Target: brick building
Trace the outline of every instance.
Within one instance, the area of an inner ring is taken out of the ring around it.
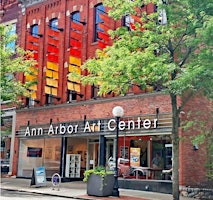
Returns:
[[[93,168],[99,165],[107,165],[110,157],[115,158],[115,122],[111,110],[118,105],[124,108],[124,115],[121,119],[121,129],[119,137],[118,154],[119,158],[123,158],[126,163],[133,171],[125,175],[132,178],[136,175],[133,169],[140,168],[143,173],[138,173],[137,177],[162,180],[167,179],[171,181],[171,176],[161,173],[172,168],[172,147],[171,134],[172,122],[171,118],[172,114],[171,105],[169,96],[149,88],[143,91],[133,88],[126,96],[116,96],[112,93],[100,98],[97,94],[98,87],[92,86],[82,86],[78,79],[68,79],[69,72],[75,71],[87,75],[80,71],[81,64],[95,55],[95,50],[111,43],[106,33],[107,29],[114,29],[119,26],[128,25],[127,20],[115,21],[109,18],[107,14],[107,8],[103,7],[100,0],[80,0],[76,1],[70,0],[66,1],[62,0],[32,1],[22,0],[19,4],[15,1],[16,9],[20,10],[17,15],[17,26],[21,22],[21,30],[17,29],[20,44],[24,49],[32,51],[37,62],[38,73],[34,76],[18,77],[23,81],[38,78],[38,84],[30,88],[33,95],[29,98],[23,98],[24,106],[16,110],[16,116],[14,150],[11,154],[12,164],[11,173],[20,177],[32,177],[32,168],[44,166],[48,177],[57,172],[65,179],[70,180],[83,177],[84,169]],[[180,126],[180,134],[187,138],[180,143],[180,185],[194,185],[206,180],[206,170],[204,165],[207,159],[207,152],[204,144],[195,151],[189,137],[198,133],[183,130]],[[187,112],[194,111],[201,106],[207,115],[210,105],[197,97],[187,105],[179,120],[186,119]],[[160,153],[162,164],[159,171],[153,169],[152,161],[156,153]],[[143,9],[150,13],[155,11],[155,5],[149,5]],[[9,8],[5,8],[3,20],[7,21],[6,14]],[[121,175],[124,173],[121,165]],[[203,119],[208,116],[199,116]]]
[[[3,111],[1,115],[1,172],[4,173],[10,171],[12,171],[13,165],[12,167],[13,159],[13,153],[10,155],[14,150],[14,145],[15,137],[14,139],[15,131],[15,127],[16,117],[15,106],[8,106],[8,102],[1,102],[1,111]],[[10,43],[10,47],[14,48],[15,50],[15,44],[20,44],[21,34],[21,17],[22,17],[20,4],[19,4],[18,0],[4,0],[6,1],[1,1],[0,6],[0,23],[2,24],[9,25],[12,27],[11,31],[12,35],[13,33],[17,33],[18,36],[16,41]]]

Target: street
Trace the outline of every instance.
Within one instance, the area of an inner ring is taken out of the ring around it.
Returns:
[[[32,200],[52,200],[50,199],[59,200],[66,200],[69,198],[64,197],[50,196],[52,195],[40,194],[32,193],[23,191],[19,191],[7,190],[1,189],[1,197],[0,199],[3,200],[26,200],[24,199],[29,200],[29,199]],[[71,198],[75,200],[77,199]]]

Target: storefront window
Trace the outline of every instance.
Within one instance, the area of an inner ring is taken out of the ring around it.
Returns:
[[[129,176],[138,178],[155,179],[164,179],[165,177],[163,171],[167,170],[167,171],[171,169],[172,165],[172,141],[170,135],[156,135],[152,136],[131,136],[119,137],[119,160],[124,158],[125,164],[120,164],[119,166],[121,170],[120,175],[121,177],[125,173],[125,169],[126,165],[129,165],[131,171],[126,175]]]
[[[46,176],[49,177],[53,175],[51,174],[58,173],[59,173],[60,168],[61,146],[61,138],[47,138],[43,139],[28,139],[20,140],[19,155],[18,172],[18,176],[29,177],[31,177],[34,168],[44,166],[46,171]]]

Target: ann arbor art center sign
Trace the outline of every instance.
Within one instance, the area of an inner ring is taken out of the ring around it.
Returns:
[[[116,129],[116,120],[114,119],[109,119],[111,120],[107,120],[107,122],[103,123],[103,121],[99,120],[96,122],[85,121],[83,124],[66,124],[62,123],[56,126],[57,125],[50,124],[48,128],[45,129],[40,127],[36,128],[32,128],[28,126],[25,131],[25,136],[38,136],[46,134],[49,135],[56,135],[61,134],[59,135],[70,134],[91,133],[98,132],[115,131]],[[125,120],[127,121],[120,120],[118,126],[120,131],[129,130],[151,129],[156,129],[157,125],[158,119],[142,119],[139,117],[134,120]]]

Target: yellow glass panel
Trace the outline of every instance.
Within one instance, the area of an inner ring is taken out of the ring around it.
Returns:
[[[46,72],[46,76],[52,78],[53,72],[52,70],[48,70],[47,68]]]
[[[53,72],[53,77],[54,79],[58,79],[58,72]]]
[[[51,88],[52,90],[52,95],[57,96],[57,88]]]
[[[45,86],[45,93],[47,94],[51,94],[55,96],[57,96],[57,88],[52,88],[48,86]]]
[[[80,85],[76,83],[68,82],[67,83],[68,89],[71,90],[75,91],[80,93]]]
[[[76,77],[72,77],[71,79],[68,75],[68,80],[73,82],[80,83],[80,79]]]
[[[34,75],[38,75],[38,69],[35,67],[31,67],[29,68],[31,72],[32,71]]]
[[[79,74],[81,74],[81,70],[80,67],[72,65],[69,65],[69,72],[75,72]]]
[[[51,94],[51,88],[47,86],[45,86],[45,93],[47,94]]]
[[[46,72],[46,76],[50,78],[58,79],[58,72],[57,72],[50,70],[47,69]]]
[[[48,61],[47,64],[47,69],[51,69],[55,71],[58,71],[58,64],[57,63],[53,63]]]
[[[72,64],[79,66],[81,66],[81,59],[79,58],[75,58],[77,57],[70,56],[69,59],[69,63]]]
[[[75,91],[80,93],[80,85],[79,84],[75,84]]]
[[[74,84],[70,82],[67,82],[68,89],[70,90],[74,90]]]
[[[37,85],[36,84],[31,86],[28,88],[31,90],[37,91]]]
[[[26,81],[35,81],[37,78],[35,76],[31,75],[26,75]]]
[[[36,99],[36,92],[35,91],[31,93],[31,98]]]
[[[50,79],[51,78],[46,78],[46,84],[50,86],[57,87],[58,87],[58,80]]]

